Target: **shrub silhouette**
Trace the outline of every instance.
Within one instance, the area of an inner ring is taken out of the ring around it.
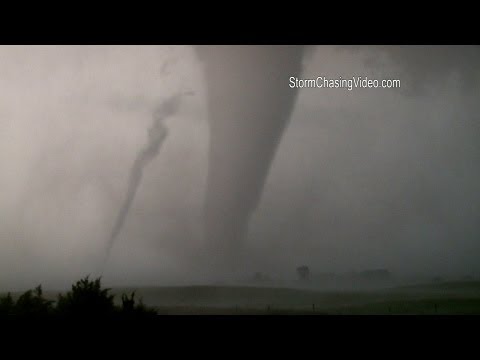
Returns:
[[[53,307],[53,301],[45,299],[43,296],[42,286],[40,285],[33,290],[29,290],[22,294],[17,300],[11,312],[12,313],[18,315],[25,315],[32,316],[47,315],[52,313]]]
[[[90,316],[107,316],[115,314],[114,296],[108,294],[111,289],[101,289],[101,279],[99,278],[93,281],[89,281],[89,275],[74,284],[66,295],[58,294],[57,310],[58,314],[65,315]]]
[[[98,317],[125,316],[137,318],[152,317],[158,315],[155,310],[144,305],[141,299],[137,305],[135,301],[135,291],[129,296],[122,294],[122,306],[115,306],[114,299],[114,295],[109,294],[110,289],[102,289],[101,284],[101,279],[90,280],[88,276],[74,283],[70,290],[64,295],[60,293],[55,307],[54,305],[55,301],[44,299],[41,285],[37,286],[34,290],[29,290],[24,293],[15,301],[10,293],[0,298],[0,316],[5,315],[25,315],[32,316],[47,315],[51,314],[65,316]]]
[[[155,310],[149,308],[144,305],[142,299],[140,299],[138,305],[135,305],[135,292],[132,292],[130,298],[125,294],[122,295],[122,314],[132,317],[149,317],[157,314]]]
[[[0,316],[13,314],[15,305],[15,302],[14,302],[10,292],[4,297],[0,297]]]
[[[16,303],[13,298],[10,292],[5,296],[0,298],[0,315],[25,315],[32,316],[47,315],[52,313],[54,309],[52,300],[48,300],[43,297],[43,293],[41,285],[38,285],[35,289],[27,291],[18,297]]]

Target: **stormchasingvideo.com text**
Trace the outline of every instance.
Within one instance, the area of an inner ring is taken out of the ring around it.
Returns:
[[[315,78],[303,79],[292,76],[289,79],[289,88],[308,88],[331,89],[346,89],[351,92],[354,89],[376,89],[378,88],[383,89],[400,88],[402,82],[398,79],[373,79],[361,76],[355,76],[348,78],[339,77],[337,78],[328,78],[323,76],[319,76]]]

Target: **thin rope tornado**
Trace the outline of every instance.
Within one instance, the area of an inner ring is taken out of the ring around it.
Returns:
[[[152,125],[148,131],[148,142],[145,146],[139,153],[135,160],[131,169],[129,179],[126,197],[117,217],[107,244],[106,255],[103,265],[105,267],[114,244],[123,226],[136,193],[142,178],[144,167],[158,155],[161,147],[168,134],[168,130],[164,124],[164,120],[170,116],[174,115],[178,110],[180,105],[181,99],[184,95],[193,95],[193,92],[184,92],[172,96],[164,101],[154,112]]]

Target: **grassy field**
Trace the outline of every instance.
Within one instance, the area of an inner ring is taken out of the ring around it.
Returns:
[[[170,287],[114,288],[110,291],[116,295],[116,301],[120,301],[121,294],[136,291],[137,296],[142,299],[145,304],[156,308],[160,314],[191,314],[276,315],[400,315],[410,314],[415,315],[480,315],[480,282],[471,281],[469,282],[449,282],[363,291],[321,291],[285,288],[242,286],[192,286]],[[55,300],[58,293],[45,291],[46,297]],[[18,294],[13,294],[15,299]]]
[[[290,314],[296,315],[307,314],[338,314],[343,315],[394,314],[420,314],[424,315],[433,314],[458,314],[463,315],[480,314],[480,282],[450,282],[444,283],[401,287],[372,291],[318,291],[280,288],[252,287],[203,286],[146,288],[136,289],[139,296],[143,298],[145,304],[156,307],[161,314]],[[133,288],[119,288],[112,291],[117,294],[133,291]]]

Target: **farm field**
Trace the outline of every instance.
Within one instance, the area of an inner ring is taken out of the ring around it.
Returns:
[[[307,314],[371,315],[402,314],[423,315],[436,314],[443,315],[454,314],[461,315],[480,314],[480,282],[450,282],[446,283],[398,287],[378,290],[360,291],[321,291],[281,288],[220,286],[162,287],[142,288],[138,289],[128,288],[114,288],[112,293],[119,294],[135,290],[147,305],[156,307],[160,314],[288,314],[296,315]]]
[[[111,292],[115,297],[115,302],[120,303],[121,295],[135,291],[137,299],[141,299],[145,305],[155,308],[160,315],[480,315],[480,282],[471,281],[467,282],[450,282],[409,286],[404,286],[373,290],[354,291],[301,289],[251,286],[189,286],[167,287],[112,287]],[[47,299],[56,300],[58,292],[46,290],[44,294]],[[13,293],[13,299],[17,297],[22,293]]]

